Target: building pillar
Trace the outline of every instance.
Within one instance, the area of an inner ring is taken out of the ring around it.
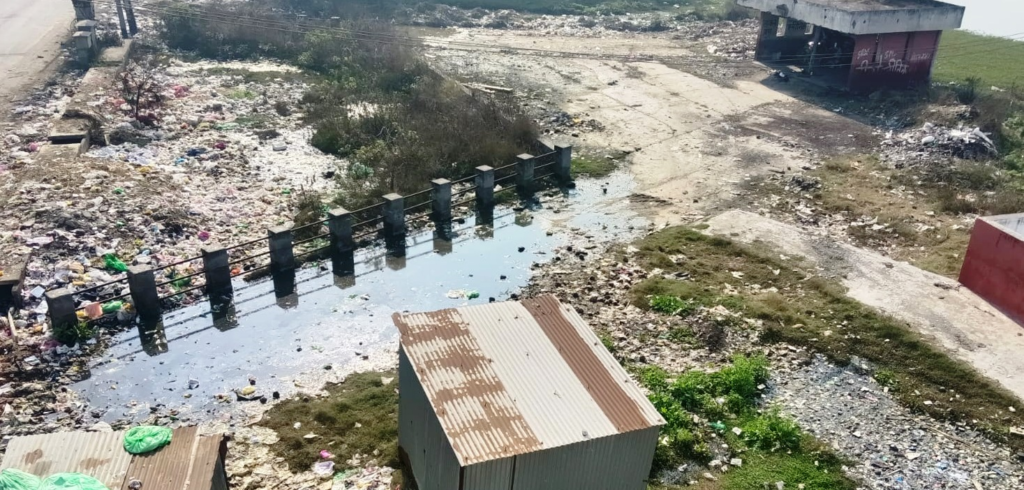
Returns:
[[[528,195],[532,194],[533,184],[536,162],[535,158],[529,154],[521,154],[517,156],[517,162],[516,166],[517,170],[516,181],[517,191],[522,195]]]
[[[293,247],[293,223],[287,223],[284,225],[268,229],[268,233],[270,257],[270,269],[272,274],[276,275],[284,272],[288,272],[292,271],[296,268],[296,264]]]
[[[233,293],[228,251],[224,248],[220,247],[204,247],[201,251],[204,269],[206,294],[212,299],[217,298],[218,300],[231,297]]]
[[[382,208],[383,226],[383,231],[385,236],[385,240],[391,243],[397,243],[399,240],[404,242],[405,234],[405,220],[404,197],[396,193],[391,193],[383,196],[384,203]]]
[[[355,244],[353,236],[352,216],[345,208],[336,208],[328,211],[328,225],[330,236],[330,251],[334,275],[345,276],[354,274],[354,258]]]
[[[480,166],[475,168],[475,192],[477,205],[481,208],[489,208],[493,207],[495,203],[494,194],[495,179],[494,178],[494,169],[489,166]]]
[[[572,153],[572,146],[568,146],[556,145],[555,148],[556,155],[555,168],[554,172],[557,178],[563,183],[569,183],[572,179],[571,175]]]
[[[126,24],[125,17],[123,9],[122,0],[115,0],[115,4],[119,23],[121,34],[122,39],[128,39],[130,38]]]
[[[76,20],[82,21],[83,20],[95,20],[95,12],[94,5],[92,0],[72,0],[72,1],[76,16]]]
[[[78,321],[73,294],[68,290],[64,288],[46,292],[44,296],[47,306],[51,324],[51,329],[54,330],[78,324]],[[10,326],[13,332],[14,327]]]
[[[812,41],[812,48],[809,59],[807,71],[809,75],[814,75],[815,64],[818,45],[820,41],[822,34],[822,28],[819,26],[814,26],[814,33]]]
[[[441,178],[443,179],[435,179],[431,182],[432,188],[431,194],[432,202],[432,213],[434,221],[445,222],[450,221],[452,217],[451,209],[452,203],[452,185],[450,180]]]
[[[125,7],[126,18],[130,35],[133,36],[137,34],[138,30],[137,24],[132,3],[132,0],[123,0]]]
[[[155,322],[161,318],[160,300],[156,285],[154,272],[152,268],[147,266],[129,266],[127,274],[130,293],[134,307],[141,319],[145,322]]]

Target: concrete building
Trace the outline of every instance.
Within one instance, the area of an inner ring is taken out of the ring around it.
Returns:
[[[515,302],[497,303],[424,313],[393,315],[401,334],[399,353],[399,447],[421,490],[645,490],[663,419],[586,323],[571,307],[563,306],[552,295]]]
[[[138,455],[129,454],[123,447],[125,431],[105,432],[68,432],[14,437],[8,444],[0,469],[14,468],[44,478],[59,473],[81,473],[95,478],[112,490],[129,490],[132,480],[139,480],[145,490],[227,490],[228,486],[224,463],[227,447],[223,436],[200,436],[196,427],[174,429],[170,444],[152,452]]]
[[[1013,319],[1024,326],[1024,213],[1017,214],[983,217],[976,220],[959,278],[959,282]]]
[[[756,59],[770,65],[799,67],[804,72],[857,92],[869,92],[884,88],[905,89],[929,83],[942,31],[960,27],[966,8],[933,0],[737,0],[737,4],[761,11],[761,28],[756,51]]]

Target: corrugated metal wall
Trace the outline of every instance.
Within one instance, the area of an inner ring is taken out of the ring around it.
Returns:
[[[460,472],[460,465],[433,409],[403,349],[399,347],[399,391],[400,395],[399,412],[399,445],[405,452],[417,483],[420,490],[454,490],[459,488]]]
[[[513,490],[645,490],[659,434],[659,427],[646,429],[517,456],[515,464]]]
[[[516,456],[504,458],[476,464],[464,468],[463,483],[462,490],[510,490],[512,483],[512,474],[514,467]]]
[[[930,78],[932,66],[938,46],[939,32],[935,31],[856,36],[856,43],[849,81],[849,89],[856,92],[869,92],[882,88],[905,89],[926,84]]]

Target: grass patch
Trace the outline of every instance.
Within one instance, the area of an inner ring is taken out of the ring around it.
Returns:
[[[661,268],[667,274],[687,272],[690,280],[681,281],[656,278],[643,281],[632,290],[634,304],[648,308],[650,295],[672,295],[706,304],[721,298],[720,304],[749,318],[762,320],[765,328],[761,338],[766,342],[784,342],[803,346],[825,355],[838,364],[847,364],[851,356],[863,357],[884,371],[887,382],[896,387],[894,394],[903,405],[941,420],[963,421],[986,433],[993,440],[1009,443],[1015,449],[1024,449],[1021,438],[1009,438],[1009,427],[1024,424],[1024,417],[1008,411],[1008,407],[1021,404],[1017,398],[967,365],[950,357],[924,340],[905,323],[884,315],[848,297],[840,284],[817,276],[814,270],[804,271],[798,262],[780,259],[776,251],[758,247],[742,246],[724,238],[707,236],[688,228],[674,226],[653,234],[639,242],[639,259],[647,269]],[[694,296],[680,295],[687,290]],[[760,288],[747,288],[756,283]]]
[[[232,99],[239,100],[251,100],[256,98],[259,96],[256,92],[246,89],[237,89],[231,91],[227,93],[227,97]]]
[[[692,370],[672,379],[664,370],[651,366],[633,369],[639,380],[651,392],[650,399],[666,421],[656,454],[651,476],[656,476],[661,470],[673,468],[689,460],[704,462],[714,458],[728,462],[735,458],[743,460],[742,465],[719,475],[719,481],[705,482],[702,488],[731,489],[759,488],[762,483],[779,481],[784,474],[787,485],[806,484],[809,488],[854,489],[854,483],[843,476],[838,459],[819,445],[813,438],[803,434],[795,422],[783,416],[776,409],[760,409],[758,401],[769,376],[767,360],[762,356],[749,357],[735,356],[730,364],[715,372]]]
[[[984,87],[995,86],[1005,89],[1022,83],[1024,79],[1024,64],[1007,61],[1024,59],[1024,42],[999,37],[982,35],[960,30],[943,32],[935,63],[933,78],[937,81],[946,82],[963,82],[972,77],[978,78],[982,82]]]
[[[397,469],[401,467],[397,450],[398,430],[398,399],[396,373],[369,372],[350,375],[343,383],[327,386],[327,397],[316,397],[301,395],[282,402],[267,412],[260,424],[276,431],[280,438],[278,443],[270,446],[271,450],[281,457],[293,472],[308,471],[315,462],[320,461],[320,450],[327,450],[334,454],[338,472],[344,470],[344,462],[358,453],[364,462],[374,459],[380,464]],[[392,378],[391,384],[384,385],[381,378]],[[395,471],[396,484],[401,482],[401,475]],[[319,437],[306,438],[311,432]],[[302,424],[296,429],[296,423]]]
[[[614,160],[604,156],[600,157],[582,156],[583,155],[574,157],[571,163],[571,173],[574,178],[584,176],[594,178],[604,177],[612,173],[616,168],[616,164]]]

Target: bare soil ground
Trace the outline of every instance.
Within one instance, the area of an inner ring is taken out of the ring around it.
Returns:
[[[457,78],[513,87],[525,93],[538,111],[560,110],[602,123],[605,130],[555,135],[556,140],[581,146],[634,151],[629,168],[636,181],[636,194],[650,197],[636,203],[636,209],[658,223],[678,224],[728,208],[727,203],[746,200],[739,184],[752,177],[817,165],[823,157],[875,145],[871,128],[852,119],[795,99],[778,90],[768,71],[750,62],[735,61],[712,63],[697,55],[709,41],[692,42],[673,38],[668,34],[627,34],[597,38],[562,37],[520,30],[513,31],[469,29],[427,39],[438,47],[429,53],[444,70]],[[558,58],[508,53],[468,52],[443,49],[450,40],[559,51],[596,53],[608,59],[570,57]],[[668,61],[627,61],[662,58]]]

